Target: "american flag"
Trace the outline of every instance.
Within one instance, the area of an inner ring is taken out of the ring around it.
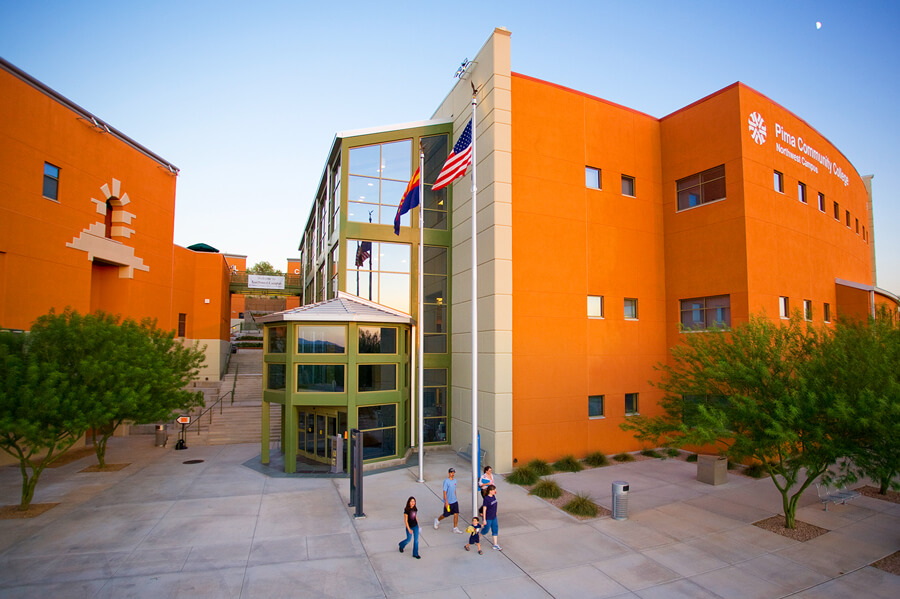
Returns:
[[[433,187],[433,192],[441,189],[465,175],[468,167],[472,161],[472,121],[471,118],[454,146],[452,151],[437,178]]]
[[[369,241],[364,241],[360,243],[359,242],[356,257],[355,265],[359,267],[363,266],[367,260],[369,260],[371,253],[372,243]]]

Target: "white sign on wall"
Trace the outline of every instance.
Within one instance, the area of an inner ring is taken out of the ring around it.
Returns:
[[[266,289],[281,290],[285,289],[285,281],[284,276],[251,275],[250,275],[248,275],[248,287],[254,289]]]

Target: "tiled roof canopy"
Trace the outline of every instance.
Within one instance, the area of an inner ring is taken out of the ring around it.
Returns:
[[[325,322],[364,322],[413,324],[411,316],[403,313],[345,292],[338,292],[338,297],[322,302],[307,305],[257,318],[262,322],[302,321]]]

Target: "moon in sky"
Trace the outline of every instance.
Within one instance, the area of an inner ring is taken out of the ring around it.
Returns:
[[[817,21],[816,24],[816,30],[821,29],[822,25],[822,23]]]

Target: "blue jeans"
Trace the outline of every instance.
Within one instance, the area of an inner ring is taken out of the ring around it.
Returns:
[[[418,556],[419,552],[419,529],[418,525],[411,528],[412,533],[404,529],[406,533],[406,539],[399,543],[400,549],[405,548],[410,541],[411,537],[415,538],[414,539],[413,552],[413,556]]]
[[[492,536],[497,536],[499,527],[497,518],[485,520],[481,533],[483,535],[487,535],[489,531]]]

